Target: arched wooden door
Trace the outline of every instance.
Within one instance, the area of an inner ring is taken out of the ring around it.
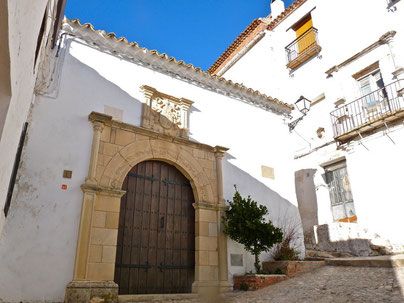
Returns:
[[[164,162],[156,161],[146,161],[135,166],[128,174],[124,181],[123,188],[126,192],[121,201],[115,271],[115,281],[119,286],[119,294],[135,294],[186,293],[191,292],[191,287],[194,280],[195,256],[195,213],[193,208],[194,198],[189,180],[175,167]]]

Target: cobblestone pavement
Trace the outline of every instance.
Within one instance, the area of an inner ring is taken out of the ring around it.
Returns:
[[[311,303],[379,303],[384,302],[393,303],[404,302],[404,268],[388,269],[390,268],[379,268],[335,267],[327,266],[314,271],[285,281],[254,292],[238,292],[227,295],[225,298],[218,300],[192,300],[180,301],[183,303],[187,302],[217,303],[221,302],[230,303]]]
[[[352,302],[356,303],[387,302],[391,303],[404,302],[404,268],[388,269],[390,268],[368,268],[346,267],[331,267],[327,266],[316,271],[294,278],[255,292],[249,292],[238,295],[228,302],[237,303],[262,303],[266,302],[277,303],[343,303]]]

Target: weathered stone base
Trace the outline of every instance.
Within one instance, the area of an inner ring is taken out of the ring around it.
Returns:
[[[296,275],[312,271],[325,265],[325,261],[268,261],[262,263],[263,268],[264,272],[271,273],[275,273],[276,271],[280,271],[289,277],[295,277]]]
[[[72,281],[67,285],[66,290],[65,299],[65,303],[87,303],[91,302],[116,303],[118,302],[118,286],[115,282],[111,281]]]
[[[208,296],[228,292],[232,290],[232,284],[226,281],[220,281],[222,282],[214,281],[195,281],[192,285],[192,293],[196,293],[203,296],[208,295]]]
[[[287,279],[287,275],[262,275],[257,274],[253,275],[234,276],[234,289],[237,290],[257,290],[268,286],[282,281]]]

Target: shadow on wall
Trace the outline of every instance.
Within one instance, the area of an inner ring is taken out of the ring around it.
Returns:
[[[269,211],[269,219],[277,226],[285,229],[297,228],[298,230],[295,242],[296,247],[300,254],[301,258],[304,258],[305,249],[303,239],[303,231],[301,227],[301,221],[299,212],[296,206],[276,192],[243,170],[228,161],[235,158],[231,154],[227,154],[223,162],[224,191],[226,200],[231,200],[235,191],[233,186],[236,185],[242,197],[250,195],[257,203],[267,206]],[[245,261],[244,268],[229,267],[233,273],[241,274],[244,270],[248,272],[254,269],[254,257],[243,249],[242,245],[231,241],[229,244],[228,254],[234,253],[239,254],[242,249]],[[266,261],[271,259],[271,251],[260,255],[260,261]]]
[[[127,118],[136,124],[135,112],[140,112],[141,103],[113,83],[105,79],[96,71],[68,54],[67,53],[63,67],[60,90],[56,100],[38,96],[31,114],[33,122],[29,126],[27,140],[24,147],[9,213],[5,223],[3,236],[0,240],[0,302],[38,301],[63,302],[65,287],[72,279],[78,231],[83,195],[80,188],[87,176],[93,132],[88,116],[91,111],[104,112],[104,105],[110,105],[119,108],[131,108]],[[65,168],[73,171],[72,179],[62,179],[62,173]],[[61,183],[67,184],[67,191],[61,190]]]

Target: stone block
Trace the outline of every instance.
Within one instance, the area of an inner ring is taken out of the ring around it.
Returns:
[[[120,209],[120,198],[103,195],[97,195],[97,197],[94,205],[94,209],[99,211],[114,212],[119,213]]]
[[[89,262],[95,263],[97,262],[101,262],[102,258],[102,246],[100,245],[90,245],[89,252]]]
[[[125,146],[135,141],[135,133],[125,130],[117,129],[116,134],[115,140],[115,144],[123,146]]]
[[[219,224],[210,222],[208,223],[209,225],[209,231],[208,235],[211,236],[217,236],[218,232],[218,225]]]
[[[104,155],[113,156],[118,152],[119,148],[119,146],[111,143],[103,143],[103,148],[102,152]]]
[[[199,266],[199,280],[202,281],[217,281],[218,279],[218,267],[216,266]]]
[[[106,281],[113,280],[114,278],[115,263],[88,263],[88,273],[87,277],[89,280],[96,281]]]
[[[91,233],[90,243],[94,245],[116,245],[117,243],[117,238],[118,230],[116,229],[95,228],[92,228]]]
[[[217,222],[217,214],[216,210],[204,209],[199,209],[196,211],[198,215],[198,221],[210,222],[215,223],[213,222]]]
[[[197,250],[216,251],[217,249],[217,237],[199,236],[195,238],[196,244],[196,248]]]
[[[106,228],[117,229],[119,224],[119,213],[113,212],[107,212],[106,215],[106,221],[105,226]]]
[[[116,246],[103,246],[102,249],[102,262],[105,263],[115,263],[116,255]]]
[[[118,303],[118,285],[112,281],[73,281],[68,284],[66,288],[65,299],[64,303],[89,303],[91,299],[96,298],[102,299],[104,303]]]
[[[207,251],[198,251],[197,253],[199,264],[199,266],[205,265],[209,265],[209,252]]]
[[[219,264],[218,259],[218,252],[216,251],[209,251],[209,265],[216,266]]]
[[[196,229],[195,232],[196,232],[195,236],[209,236],[209,222],[200,222],[196,225]]]
[[[93,215],[93,219],[92,226],[95,227],[105,227],[106,221],[106,215],[107,213],[103,211],[94,211]]]
[[[101,141],[109,143],[110,141],[111,128],[109,127],[104,127],[104,128],[101,134]]]

